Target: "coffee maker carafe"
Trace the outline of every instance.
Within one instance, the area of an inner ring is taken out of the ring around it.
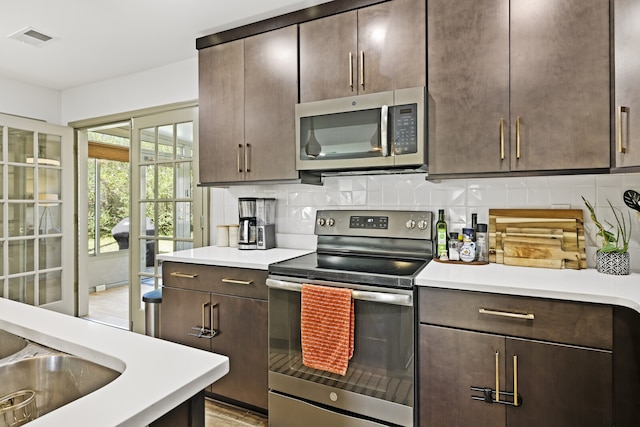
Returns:
[[[239,198],[239,225],[238,248],[243,250],[254,249],[269,249],[275,247],[275,208],[276,200],[272,198]]]
[[[257,233],[256,226],[256,198],[239,198],[239,224],[238,245],[238,249],[257,249],[256,238]]]

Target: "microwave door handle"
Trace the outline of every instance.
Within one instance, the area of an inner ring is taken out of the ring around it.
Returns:
[[[381,154],[383,158],[389,156],[389,151],[388,128],[388,105],[383,105],[381,108],[381,121],[380,128],[381,150]]]
[[[377,292],[353,290],[352,293],[352,298],[356,300],[360,300],[372,302],[406,306],[413,306],[413,299],[411,294],[397,294],[381,292]],[[293,282],[286,281],[267,278],[266,283],[267,287],[277,289],[297,292],[301,292],[302,288],[302,284]]]

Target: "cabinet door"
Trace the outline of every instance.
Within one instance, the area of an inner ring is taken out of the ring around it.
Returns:
[[[555,170],[593,168],[608,168],[610,164],[610,103],[609,0],[577,0],[533,2],[527,0],[511,0],[511,118],[512,146],[511,169],[515,171],[528,170]]]
[[[244,167],[242,162],[244,154],[244,123],[245,119],[244,108],[244,43],[242,39],[204,49],[199,51],[199,178],[201,183],[240,181],[244,180]]]
[[[358,76],[357,80],[359,93],[373,93],[404,88],[426,86],[426,13],[424,0],[394,0],[358,10]]]
[[[487,403],[471,399],[471,395],[482,395],[470,390],[470,386],[485,387],[495,389],[496,379],[495,353],[504,354],[505,340],[503,336],[472,332],[421,324],[419,334],[420,343],[419,354],[419,418],[421,427],[454,426],[494,427],[504,425],[505,421],[505,410],[503,405]],[[499,371],[501,391],[505,389],[504,375]],[[504,370],[505,357],[500,357],[501,363],[498,370]]]
[[[230,360],[230,369],[229,373],[211,386],[211,392],[221,396],[261,408],[267,409],[268,391],[268,354],[267,321],[268,305],[267,301],[216,294],[212,294],[211,298],[214,305],[216,327],[218,334],[212,339],[212,351],[228,356]]]
[[[634,0],[616,0],[614,4],[615,46],[615,122],[616,129],[615,136],[615,167],[640,166],[640,85],[640,67],[637,60],[640,55],[640,27],[638,23],[638,17],[640,13],[640,3]],[[619,111],[621,107],[625,107],[623,111]]]
[[[262,34],[245,39],[245,67],[244,76],[245,98],[244,108],[245,114],[245,142],[246,180],[264,180],[293,179],[299,177],[295,167],[295,105],[298,99],[298,87],[297,26],[292,26]]]
[[[311,21],[299,25],[300,49],[300,101],[305,102],[349,96],[357,93],[356,69],[357,47],[357,13],[353,11]]]
[[[429,118],[429,175],[465,173],[476,173],[509,171],[509,0],[485,0],[480,8],[475,0],[461,0],[453,2],[446,0],[428,0],[428,23],[428,88],[431,96]]]
[[[178,289],[164,286],[162,291],[163,295],[162,305],[161,326],[161,338],[167,340],[205,350],[211,350],[211,339],[204,338],[200,338],[190,335],[199,332],[193,327],[202,327],[203,311],[204,309],[206,327],[210,327],[210,312],[208,307],[203,307],[203,305],[210,302],[210,294],[206,292]]]
[[[517,382],[519,393],[522,397],[522,406],[507,408],[507,425],[522,427],[563,427],[567,426],[600,427],[613,426],[612,407],[613,403],[612,394],[612,352],[533,341],[507,338],[507,388],[514,389],[512,354],[517,356],[518,378]]]

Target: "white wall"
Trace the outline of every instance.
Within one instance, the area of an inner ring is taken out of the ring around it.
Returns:
[[[56,90],[28,84],[0,77],[0,112],[44,121],[55,124],[61,124],[61,92]]]
[[[198,64],[197,57],[143,72],[120,77],[63,91],[61,103],[61,119],[64,124],[75,121],[99,117],[152,107],[182,102],[197,100],[198,96]]]
[[[582,209],[584,213],[588,266],[594,267],[597,245],[594,226],[581,198],[583,196],[596,205],[600,221],[606,220],[613,222],[607,200],[626,214],[630,211],[632,219],[631,263],[632,269],[640,271],[640,217],[624,205],[621,194],[628,189],[640,190],[640,173],[632,174],[600,175],[573,175],[542,177],[513,177],[505,178],[444,180],[440,183],[425,181],[424,175],[403,175],[336,177],[324,178],[324,186],[317,186],[297,184],[256,186],[238,186],[211,191],[212,231],[216,225],[238,223],[237,198],[242,197],[273,197],[277,199],[276,226],[278,246],[315,249],[315,240],[313,233],[316,209],[387,209],[430,210],[436,215],[438,209],[444,208],[450,231],[460,231],[463,225],[470,223],[472,213],[478,213],[478,222],[487,224],[489,208],[561,208]],[[211,241],[215,245],[215,235]]]
[[[62,91],[53,90],[0,77],[0,112],[65,125],[73,121],[99,117],[152,107],[197,100],[198,96],[198,59],[194,58],[143,72],[124,76]]]

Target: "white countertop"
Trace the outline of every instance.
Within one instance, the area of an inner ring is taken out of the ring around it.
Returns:
[[[314,252],[313,250],[278,248],[263,250],[239,250],[236,248],[209,246],[185,250],[164,254],[157,255],[158,260],[199,264],[245,268],[261,270],[268,270],[268,265],[277,262]]]
[[[120,376],[110,383],[90,394],[49,413],[29,423],[29,426],[82,426],[103,427],[126,426],[139,427],[147,425],[228,373],[229,361],[227,357],[150,337],[20,303],[0,298],[0,328],[46,346],[90,360],[121,372]]]
[[[416,279],[416,285],[423,286],[489,292],[507,294],[611,304],[627,307],[640,312],[640,273],[635,273],[625,276],[616,276],[599,273],[594,269],[579,270],[563,269],[553,269],[507,266],[500,264],[476,265],[448,264],[431,261]]]

